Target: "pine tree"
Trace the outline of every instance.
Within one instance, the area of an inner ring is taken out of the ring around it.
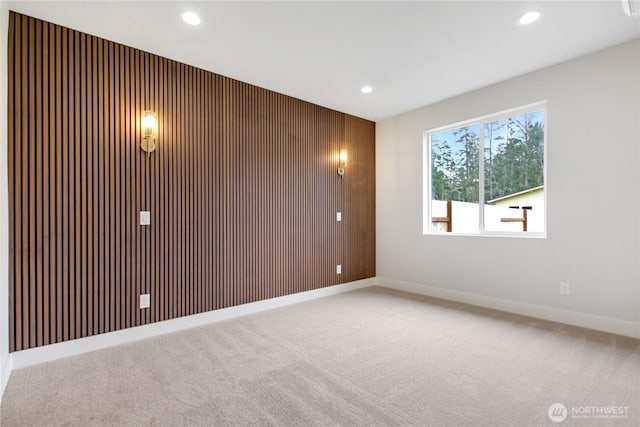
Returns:
[[[459,184],[460,195],[457,200],[465,202],[478,202],[479,198],[479,146],[478,135],[471,130],[469,126],[465,126],[454,131],[454,136],[459,137],[455,142],[462,145],[462,149],[456,153],[456,169],[457,175],[456,180]]]
[[[450,176],[455,167],[455,163],[453,159],[452,149],[446,139],[433,141],[432,152],[432,198],[435,200],[447,200],[452,198],[454,189],[454,183]]]
[[[494,169],[494,143],[504,140],[505,138],[498,133],[504,128],[505,124],[498,122],[493,122],[486,125],[484,130],[485,146],[485,196],[490,200],[494,198],[494,191],[496,187],[496,175]],[[497,137],[493,135],[498,134]]]

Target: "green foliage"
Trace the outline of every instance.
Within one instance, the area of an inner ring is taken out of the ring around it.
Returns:
[[[544,126],[541,122],[541,116],[535,113],[486,124],[484,128],[484,170],[485,200],[490,200],[539,186],[544,185]],[[476,132],[477,124],[434,136],[432,143],[432,199],[437,200],[449,200],[477,203],[479,199],[479,138]]]
[[[432,160],[432,191],[435,199],[442,200],[450,199],[455,190],[457,195],[457,184],[454,178],[449,176],[444,171],[451,171],[455,170],[455,161],[453,158],[451,147],[446,140],[438,142],[439,146],[439,150],[434,150]]]
[[[447,139],[443,138],[433,141],[432,160],[432,186],[433,198],[437,200],[453,200],[478,203],[479,175],[479,144],[478,135],[468,126],[454,130],[451,135],[455,139],[454,144],[456,149],[452,148]]]
[[[485,176],[493,178],[485,184],[486,199],[490,200],[536,187],[544,184],[544,128],[540,122],[532,122],[527,115],[515,118],[509,119],[509,128],[506,142],[499,143],[497,153],[490,162],[485,155]]]

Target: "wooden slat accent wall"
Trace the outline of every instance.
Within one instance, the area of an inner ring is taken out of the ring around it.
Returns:
[[[9,33],[9,118],[10,276],[10,348],[16,351],[360,279],[375,276],[375,124],[367,121],[105,40],[12,12]],[[141,112],[146,109],[157,111],[159,123],[158,150],[149,157],[139,148]],[[350,155],[344,180],[337,177],[335,156],[344,148]],[[138,226],[138,211],[151,210],[152,225]],[[151,308],[139,310],[139,294],[151,293]],[[343,223],[335,222],[335,211],[343,211]],[[336,264],[342,264],[344,275],[336,275]]]

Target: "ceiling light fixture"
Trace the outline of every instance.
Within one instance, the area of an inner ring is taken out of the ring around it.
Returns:
[[[199,16],[195,13],[191,11],[185,11],[187,12],[183,12],[181,16],[184,22],[191,25],[195,26],[200,24],[201,20]]]
[[[373,91],[372,87],[368,86],[364,86],[360,89],[361,93],[366,94],[371,93]]]
[[[518,23],[520,25],[528,25],[533,23],[537,21],[541,18],[542,14],[540,11],[537,11],[533,10],[535,11],[530,11],[526,13],[519,18]]]

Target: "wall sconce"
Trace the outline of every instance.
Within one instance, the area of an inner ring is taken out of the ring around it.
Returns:
[[[339,155],[339,165],[337,171],[338,175],[342,178],[343,178],[345,171],[344,169],[347,163],[347,154],[346,150],[341,150],[340,154]]]
[[[142,150],[146,152],[149,156],[156,148],[157,126],[157,114],[153,111],[148,110],[144,110],[143,114],[142,123],[142,139],[141,146]]]

